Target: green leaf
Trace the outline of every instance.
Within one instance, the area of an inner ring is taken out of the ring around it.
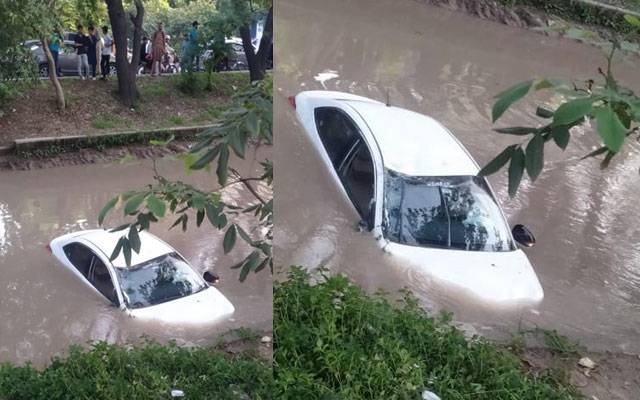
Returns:
[[[220,151],[221,146],[220,144],[209,150],[194,163],[189,168],[193,170],[198,170],[203,168],[210,164]]]
[[[544,118],[548,119],[553,118],[554,112],[545,108],[541,107],[537,107],[536,111],[536,115],[542,118]]]
[[[592,111],[592,106],[594,101],[598,100],[597,98],[589,97],[587,98],[580,98],[572,100],[561,105],[554,113],[552,126],[568,125],[580,120]]]
[[[141,243],[139,235],[136,226],[132,225],[130,228],[128,236],[131,248],[137,253],[139,253],[141,245]]]
[[[508,174],[508,190],[510,197],[514,197],[517,192],[519,186],[522,178],[525,167],[525,154],[522,148],[517,148],[513,153],[510,164]]]
[[[163,218],[165,214],[166,210],[166,203],[152,194],[147,200],[147,208],[158,218]]]
[[[632,15],[626,14],[624,17],[625,20],[631,25],[635,27],[640,29],[640,19],[637,17]]]
[[[532,181],[535,181],[539,175],[543,167],[544,161],[543,155],[544,153],[544,140],[543,135],[539,134],[534,136],[528,144],[526,148],[526,156],[525,160],[526,168],[528,174]]]
[[[122,240],[122,249],[125,260],[126,265],[128,268],[131,264],[131,256],[132,258],[130,241],[123,237]]]
[[[231,146],[235,154],[240,158],[244,159],[245,151],[245,146],[246,138],[242,135],[240,131],[237,131],[230,134],[228,138],[229,145]]]
[[[606,169],[609,165],[612,158],[614,157],[616,153],[609,151],[608,151],[605,157],[602,161],[600,165],[600,169]]]
[[[225,185],[227,181],[229,152],[228,146],[222,146],[220,151],[220,155],[218,160],[218,164],[216,172],[218,177],[219,185]]]
[[[102,209],[99,214],[98,219],[98,225],[102,225],[107,213],[117,204],[119,197],[119,196],[108,201]]]
[[[204,209],[200,209],[197,211],[196,220],[197,227],[200,227],[204,219],[205,215],[205,211]]]
[[[608,151],[608,147],[604,146],[593,151],[582,157],[581,158],[580,160],[584,160],[584,159],[597,156],[604,153]]]
[[[515,145],[511,145],[503,150],[502,152],[486,165],[482,168],[478,174],[480,176],[487,176],[492,174],[496,172],[502,168],[511,158],[513,153],[517,146]]]
[[[594,113],[596,121],[596,128],[598,133],[609,150],[615,153],[618,153],[626,137],[626,130],[615,112],[608,106],[606,107],[600,107],[596,109]]]
[[[254,251],[247,257],[243,263],[239,278],[241,282],[244,282],[249,273],[257,268],[260,262],[260,260],[258,252]]]
[[[506,128],[498,128],[493,130],[497,132],[499,133],[514,135],[525,135],[534,134],[539,132],[539,129],[534,127],[510,127]]]
[[[529,91],[534,81],[530,80],[528,81],[519,83],[502,92],[495,96],[496,100],[492,110],[492,122],[496,122],[512,104],[524,97]]]
[[[252,243],[253,245],[253,241],[249,234],[243,229],[238,225],[237,228],[237,230],[242,239],[247,243],[251,245]]]
[[[266,258],[256,267],[255,272],[256,273],[257,273],[266,267],[270,263],[272,259],[269,257],[267,258]]]
[[[119,255],[123,245],[124,237],[121,237],[118,241],[109,259],[110,261],[114,261],[118,256]]]
[[[554,141],[562,150],[565,150],[568,144],[570,137],[570,132],[567,126],[558,126],[551,129],[551,134]]]
[[[124,214],[126,215],[130,215],[135,214],[142,203],[146,197],[148,193],[140,193],[130,198],[127,202],[124,209]]]
[[[247,115],[246,122],[246,126],[249,132],[251,133],[252,137],[257,137],[259,134],[259,120],[255,112],[249,112]]]
[[[227,230],[224,237],[223,241],[223,245],[224,253],[227,254],[232,250],[235,245],[237,236],[236,235],[236,225],[232,224]]]
[[[218,221],[220,212],[221,211],[210,202],[206,202],[205,205],[206,215],[212,226],[217,227],[218,225]]]

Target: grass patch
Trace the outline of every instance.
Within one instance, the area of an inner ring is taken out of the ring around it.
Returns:
[[[209,106],[207,110],[201,113],[192,119],[193,122],[198,123],[214,121],[219,119],[224,111],[229,107],[225,105],[212,105],[214,106]]]
[[[93,118],[91,122],[91,126],[96,129],[112,129],[117,127],[123,124],[123,120],[119,116],[111,114],[102,114]]]
[[[75,399],[172,399],[171,390],[176,389],[184,391],[184,399],[270,399],[273,387],[272,369],[264,361],[253,356],[242,355],[232,358],[213,348],[182,348],[173,344],[163,345],[149,341],[137,347],[111,345],[103,342],[94,344],[88,351],[76,346],[70,348],[70,355],[66,359],[55,358],[48,367],[40,371],[29,365],[19,367],[5,363],[0,365],[0,398],[16,400]]]
[[[572,341],[554,330],[540,330],[542,333],[544,341],[547,347],[553,354],[566,358],[573,356],[579,356],[582,349],[580,345]]]
[[[169,122],[174,125],[181,126],[185,124],[185,118],[181,116],[173,116],[169,117]]]
[[[286,282],[274,283],[275,370],[276,382],[275,399],[419,399],[423,390],[430,390],[446,400],[471,400],[532,399],[560,400],[577,398],[577,392],[551,370],[533,374],[524,369],[520,361],[506,349],[482,339],[467,340],[461,331],[450,325],[447,318],[433,318],[420,308],[415,298],[406,293],[403,301],[396,308],[381,295],[369,295],[343,277],[330,277],[315,285],[310,285],[308,275],[300,269],[294,269]]]

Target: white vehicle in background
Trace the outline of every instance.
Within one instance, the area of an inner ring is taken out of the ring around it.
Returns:
[[[139,253],[132,252],[131,266],[127,267],[122,253],[114,260],[110,262],[109,257],[123,233],[103,230],[87,230],[61,236],[51,241],[48,247],[54,256],[67,268],[96,293],[132,317],[142,320],[154,320],[171,324],[206,324],[226,319],[234,312],[234,307],[225,296],[206,282],[217,283],[217,277],[207,271],[202,278],[177,251],[161,240],[146,231],[140,232],[141,249]]]
[[[506,305],[539,303],[544,295],[538,278],[524,252],[516,246],[515,241],[526,248],[535,244],[534,236],[523,225],[516,225],[511,232],[486,178],[478,176],[479,168],[467,151],[449,131],[432,118],[366,98],[345,93],[326,91],[305,91],[289,99],[304,130],[345,199],[361,217],[360,229],[370,231],[383,250],[402,261],[416,266],[436,280],[461,288],[486,302]]]

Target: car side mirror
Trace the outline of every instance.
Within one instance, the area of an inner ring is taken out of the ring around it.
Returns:
[[[219,276],[218,276],[214,274],[209,271],[205,271],[203,274],[203,279],[207,282],[213,285],[219,283],[220,279]]]
[[[520,244],[525,247],[530,247],[534,246],[535,242],[535,238],[532,232],[527,228],[524,225],[518,224],[513,227],[512,232],[514,239]]]

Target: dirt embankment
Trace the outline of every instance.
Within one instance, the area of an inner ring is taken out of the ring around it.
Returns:
[[[157,78],[141,77],[136,80],[140,94],[140,101],[137,109],[130,109],[122,105],[116,95],[117,81],[113,79],[106,81],[82,81],[72,77],[61,79],[67,102],[67,108],[61,112],[56,109],[54,93],[48,81],[42,80],[34,87],[24,92],[4,107],[4,114],[0,119],[0,146],[10,144],[16,139],[40,137],[50,137],[74,135],[88,135],[109,132],[200,125],[214,122],[229,103],[233,94],[241,87],[249,82],[247,74],[228,73],[230,74],[215,74],[213,90],[209,91],[203,90],[197,95],[188,95],[179,90],[180,76],[174,75]]]

